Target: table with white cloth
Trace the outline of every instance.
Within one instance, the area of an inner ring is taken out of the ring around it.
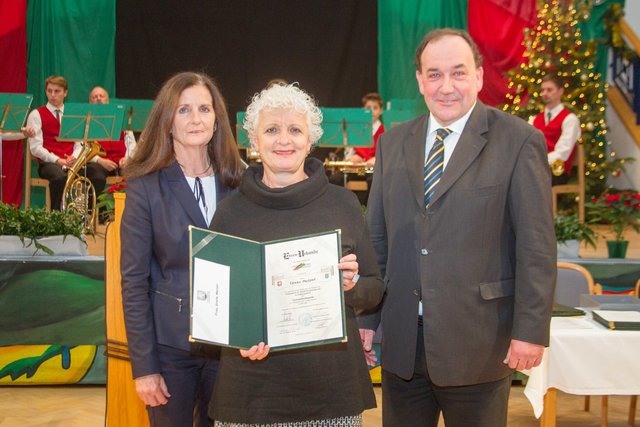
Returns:
[[[574,318],[562,317],[552,317],[550,344],[546,350],[542,362],[539,366],[528,371],[524,371],[529,377],[524,393],[531,403],[536,417],[541,419],[541,426],[555,426],[557,390],[576,395],[636,395],[640,394],[640,331],[630,331],[610,330],[592,320],[590,312],[586,316]]]

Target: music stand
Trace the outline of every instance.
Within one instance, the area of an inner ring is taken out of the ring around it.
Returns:
[[[323,135],[318,145],[325,147],[341,147],[345,149],[349,147],[369,147],[373,146],[373,141],[372,128],[373,122],[371,110],[360,108],[321,108],[323,115]],[[343,172],[343,179],[346,188],[348,173],[346,168]]]
[[[318,145],[325,147],[369,147],[373,146],[372,124],[372,114],[370,110],[359,108],[321,108],[323,116],[323,135]]]
[[[3,195],[2,188],[2,182],[4,178],[3,171],[3,167],[2,146],[3,148],[2,135],[3,132],[21,132],[22,127],[25,122],[29,109],[33,99],[33,95],[27,94],[4,93],[0,93],[0,202]]]
[[[124,121],[122,127],[124,131],[142,132],[147,123],[148,117],[153,107],[154,102],[153,100],[131,99],[112,99],[110,103],[113,104],[121,104],[124,108]]]
[[[387,110],[397,110],[414,111],[416,114],[416,116],[427,112],[427,108],[424,99],[420,98],[404,99],[398,98],[394,98],[387,101]]]
[[[62,115],[60,135],[57,139],[59,141],[81,141],[85,142],[89,140],[103,141],[118,140],[122,129],[125,107],[120,104],[99,104],[77,103],[66,103],[64,114]]]
[[[67,103],[62,118],[60,128],[60,136],[56,139],[59,141],[81,141],[85,146],[89,140],[98,141],[109,141],[118,139],[122,129],[124,113],[125,107],[121,104],[98,104],[76,103]],[[95,206],[92,206],[93,212],[90,216],[87,212],[87,215],[83,218],[86,229],[90,228],[88,224],[92,224],[96,217]],[[87,180],[86,173],[86,158],[85,160],[84,176],[85,184]],[[63,195],[63,207],[65,202]]]
[[[424,113],[412,110],[383,110],[383,116],[384,122],[386,127],[391,128],[395,127],[397,125],[412,119]]]

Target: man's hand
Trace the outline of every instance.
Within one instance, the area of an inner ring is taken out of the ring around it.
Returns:
[[[35,129],[31,126],[26,126],[21,128],[21,131],[24,136],[28,138],[32,138],[34,137],[36,133]]]
[[[65,164],[66,167],[70,168],[75,164],[76,160],[77,159],[73,156],[66,156],[64,160]]]
[[[540,365],[544,352],[544,346],[512,339],[506,357],[503,362],[508,365],[511,369],[521,370],[530,369]]]
[[[117,164],[113,161],[109,159],[101,157],[98,157],[97,163],[110,172],[118,168],[118,164]]]
[[[368,366],[374,366],[378,359],[375,352],[372,347],[372,344],[375,333],[375,331],[370,329],[359,329],[362,344],[364,352],[365,360]]]
[[[168,398],[171,396],[163,378],[160,374],[153,374],[135,379],[136,392],[142,401],[147,405],[154,407],[168,403]]]

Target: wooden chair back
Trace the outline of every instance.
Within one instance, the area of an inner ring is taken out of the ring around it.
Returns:
[[[557,277],[555,293],[555,302],[569,306],[575,307],[580,305],[580,294],[587,294],[598,295],[602,294],[602,286],[595,283],[591,273],[585,268],[577,264],[565,262],[557,262]]]
[[[49,184],[49,180],[38,177],[32,177],[32,164],[34,160],[30,151],[29,143],[27,142],[25,146],[26,155],[25,174],[25,207],[29,209],[31,202],[31,187],[43,187],[45,190],[45,208],[48,213],[51,209],[51,200]]]
[[[576,145],[577,150],[576,155],[578,180],[576,184],[569,184],[553,186],[552,188],[553,204],[553,213],[555,217],[557,215],[558,195],[566,193],[576,193],[578,196],[578,217],[580,222],[584,224],[585,218],[585,162],[584,147],[579,141]]]

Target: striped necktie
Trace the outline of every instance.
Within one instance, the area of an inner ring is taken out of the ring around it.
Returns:
[[[452,131],[447,128],[441,128],[436,131],[436,136],[434,144],[430,151],[427,159],[425,163],[424,174],[424,193],[425,207],[429,207],[429,202],[435,191],[437,185],[441,178],[444,167],[444,140]]]

